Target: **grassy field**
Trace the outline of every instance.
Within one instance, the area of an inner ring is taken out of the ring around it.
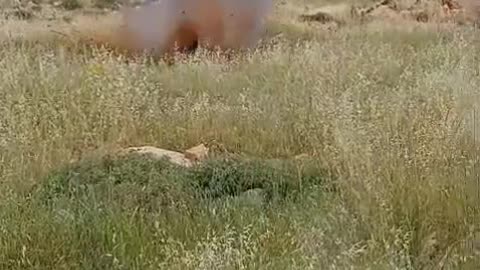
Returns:
[[[480,268],[480,249],[479,122],[474,110],[480,103],[480,33],[473,27],[379,19],[332,28],[299,22],[297,18],[305,4],[319,4],[336,1],[289,1],[277,7],[269,25],[265,42],[254,52],[239,55],[229,62],[200,51],[190,58],[173,66],[148,64],[140,61],[128,63],[101,50],[80,49],[73,54],[54,38],[43,38],[35,31],[45,24],[58,24],[87,9],[42,8],[30,22],[16,18],[2,19],[0,36],[10,30],[17,35],[26,34],[19,40],[3,39],[0,54],[0,269],[473,269]],[[198,167],[184,169],[165,162],[135,158],[116,158],[109,154],[122,147],[150,145],[179,151],[204,142],[211,148],[211,158]],[[253,188],[258,192],[250,196],[243,192]],[[294,159],[298,154],[309,154],[305,159]]]

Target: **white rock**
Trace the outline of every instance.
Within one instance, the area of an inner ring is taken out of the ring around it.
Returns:
[[[149,156],[151,158],[158,160],[166,158],[171,162],[178,165],[185,167],[190,167],[194,164],[192,161],[185,157],[185,155],[181,153],[169,150],[159,148],[151,146],[144,146],[140,147],[132,147],[128,148],[123,151],[126,154],[136,154]]]

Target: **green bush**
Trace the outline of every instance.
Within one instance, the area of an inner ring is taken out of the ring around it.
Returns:
[[[49,175],[43,182],[39,195],[44,202],[51,202],[63,197],[72,200],[81,200],[89,203],[112,204],[130,208],[138,207],[143,208],[161,207],[181,201],[185,203],[189,200],[200,199],[211,199],[227,196],[237,196],[250,189],[260,188],[264,190],[267,200],[293,198],[301,192],[302,188],[321,185],[325,180],[323,171],[318,169],[311,170],[306,173],[300,172],[297,162],[290,161],[270,161],[223,158],[210,160],[196,167],[188,169],[171,164],[165,160],[156,160],[140,157],[112,158],[107,157],[103,159],[88,160],[77,164],[70,165]]]

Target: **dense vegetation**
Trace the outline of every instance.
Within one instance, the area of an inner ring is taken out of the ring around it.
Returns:
[[[0,56],[0,269],[479,269],[479,204],[478,118],[475,109],[479,102],[480,76],[478,30],[465,26],[440,28],[436,25],[407,22],[400,25],[374,21],[364,25],[350,25],[331,31],[294,21],[295,5],[289,0],[270,23],[266,42],[256,51],[239,55],[228,61],[199,51],[192,57],[173,66],[126,62],[105,52],[80,48],[77,54],[70,53],[54,40],[3,42]],[[185,169],[162,161],[112,155],[118,147],[151,145],[179,151],[202,142],[211,146],[211,158],[197,167]],[[309,155],[301,160],[293,157],[304,153]]]

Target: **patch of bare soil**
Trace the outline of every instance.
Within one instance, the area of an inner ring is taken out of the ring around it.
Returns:
[[[358,7],[360,6],[343,4],[329,5],[317,8],[312,11],[300,15],[299,19],[303,21],[323,23],[335,23],[338,25],[345,25],[348,21],[361,22],[383,21],[384,22],[396,23],[404,21],[409,21],[421,23],[445,23],[462,24],[475,23],[480,17],[480,0],[416,0],[406,5],[405,2],[401,2],[394,0],[381,0],[369,6]]]

